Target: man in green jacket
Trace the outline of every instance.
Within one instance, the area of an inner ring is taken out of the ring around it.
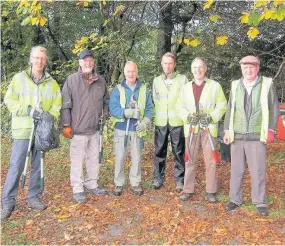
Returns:
[[[58,120],[61,107],[61,96],[60,89],[56,81],[45,71],[48,61],[47,50],[43,47],[37,46],[32,48],[30,55],[30,68],[19,73],[14,76],[8,88],[4,101],[8,109],[12,114],[12,132],[13,142],[12,151],[10,159],[10,165],[4,186],[2,198],[1,220],[7,219],[12,213],[15,207],[16,199],[18,191],[20,177],[23,171],[28,148],[30,135],[34,122],[41,119],[43,111],[50,113]],[[44,210],[47,206],[38,198],[41,192],[40,185],[40,159],[41,153],[32,146],[32,161],[30,179],[27,197],[28,208],[39,210]]]
[[[225,129],[224,141],[227,145],[231,143],[231,168],[230,191],[230,202],[226,205],[225,210],[230,211],[236,209],[242,204],[242,185],[247,163],[251,178],[251,190],[252,202],[256,207],[261,216],[268,216],[266,200],[266,143],[270,143],[274,141],[274,132],[276,127],[279,111],[279,105],[274,85],[271,78],[261,76],[259,72],[260,62],[259,58],[254,56],[246,56],[240,60],[241,69],[243,77],[239,80],[233,81],[231,85],[231,91],[226,115],[224,123],[224,131]]]
[[[183,121],[176,115],[175,106],[181,87],[188,81],[185,75],[178,74],[174,71],[176,64],[176,58],[174,54],[168,52],[163,55],[161,63],[163,71],[162,75],[154,78],[153,84],[153,99],[155,106],[155,117],[154,121],[155,125],[155,152],[154,175],[154,179],[152,187],[155,189],[159,189],[163,184],[165,180],[165,173],[168,139],[169,135],[171,142],[173,155],[175,160],[174,173],[177,192],[181,192],[183,188],[184,180],[185,163],[183,158],[185,149],[183,126]]]

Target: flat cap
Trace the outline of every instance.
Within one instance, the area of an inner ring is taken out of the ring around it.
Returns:
[[[84,59],[86,56],[90,56],[94,58],[93,53],[89,50],[84,50],[80,53],[79,58],[80,59]]]
[[[254,56],[246,56],[242,58],[239,63],[242,64],[258,64],[259,66],[260,62],[260,61],[258,57]]]

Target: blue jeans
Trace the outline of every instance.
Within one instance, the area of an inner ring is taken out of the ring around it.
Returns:
[[[2,205],[6,206],[11,207],[15,205],[18,191],[20,178],[23,171],[29,143],[28,139],[19,140],[14,138],[12,149],[10,160],[10,165],[4,186],[2,197]],[[40,164],[41,152],[36,150],[32,148],[32,152],[30,176],[27,199],[33,198],[38,196],[41,192],[40,185]]]

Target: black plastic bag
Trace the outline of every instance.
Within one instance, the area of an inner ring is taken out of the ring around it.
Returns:
[[[36,122],[35,131],[35,149],[37,150],[44,151],[48,151],[59,147],[59,134],[58,130],[54,127],[55,122],[54,117],[50,114],[47,112],[43,112],[42,114],[42,118],[38,121]]]

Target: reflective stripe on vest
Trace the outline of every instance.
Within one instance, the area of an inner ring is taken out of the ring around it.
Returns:
[[[204,113],[212,113],[217,106],[226,107],[226,101],[219,104],[216,104],[216,93],[218,93],[218,89],[219,83],[213,80],[209,79],[206,78],[206,83],[203,89],[201,94],[199,103],[202,107],[203,114]],[[190,82],[185,85],[183,93],[184,93],[183,97],[185,98],[185,103],[183,106],[185,110],[186,108],[185,114],[187,111],[187,115],[183,115],[183,118],[187,118],[188,114],[191,113],[191,114],[196,113],[198,109],[196,107],[195,103],[195,99],[193,91],[193,82]],[[210,133],[213,137],[217,137],[218,133],[218,124],[216,123],[212,123],[208,125],[208,126]],[[189,136],[189,129],[190,125],[188,124],[184,124],[184,133],[186,137]],[[200,123],[199,124],[195,126],[195,133],[199,133],[198,132],[201,127]],[[221,115],[215,115],[215,117],[220,118],[223,116]],[[219,114],[218,111],[217,114]]]
[[[154,122],[156,126],[166,126],[168,122],[172,126],[182,126],[184,122],[180,118],[176,113],[175,107],[177,99],[179,95],[181,87],[185,84],[186,78],[184,75],[177,74],[173,79],[173,83],[169,89],[166,86],[164,81],[161,76],[155,78],[154,83],[154,87],[155,93],[157,100],[155,104],[155,115]]]
[[[140,110],[140,113],[143,119],[146,102],[146,87],[144,84],[139,87],[139,95],[137,103]],[[119,91],[120,95],[120,103],[121,107],[125,109],[126,107],[126,96],[125,89],[120,83],[117,87]],[[114,128],[117,122],[123,122],[125,121],[124,117],[123,119],[119,119],[114,117],[112,117],[112,124]],[[141,137],[146,135],[146,130],[145,130],[141,132],[137,132],[137,134],[140,138]]]
[[[261,126],[260,141],[262,142],[266,142],[267,140],[268,129],[269,119],[268,98],[268,93],[270,88],[272,84],[272,78],[269,78],[262,76],[261,79],[262,86],[261,87],[260,104],[261,102],[262,120]],[[232,82],[231,92],[232,94],[232,101],[229,128],[230,142],[234,142],[234,112],[236,100],[236,91],[238,86],[241,81],[237,80]]]

